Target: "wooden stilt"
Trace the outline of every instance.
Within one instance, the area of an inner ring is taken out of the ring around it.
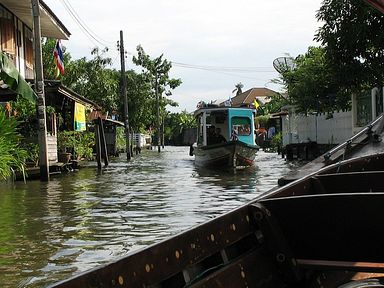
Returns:
[[[102,124],[102,120],[99,116],[99,128],[100,134],[99,132],[101,143],[101,154],[104,161],[105,166],[108,166],[109,162],[107,148],[105,136],[103,122]]]
[[[99,121],[94,121],[95,125],[95,131],[96,149],[96,157],[99,171],[101,168],[101,148],[99,128]]]

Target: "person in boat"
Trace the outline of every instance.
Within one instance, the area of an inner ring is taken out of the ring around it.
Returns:
[[[231,133],[231,141],[237,141],[238,140],[237,131],[233,129]]]
[[[221,130],[220,128],[216,128],[215,133],[215,139],[216,143],[223,143],[227,142],[226,138],[221,134]]]
[[[212,126],[208,127],[207,136],[207,145],[211,145],[217,143],[216,140],[215,130],[215,126],[211,125]]]

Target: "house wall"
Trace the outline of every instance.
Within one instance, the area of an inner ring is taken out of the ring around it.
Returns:
[[[48,156],[48,159],[50,163],[54,163],[58,161],[57,138],[57,134],[53,134],[55,135],[47,135]]]
[[[359,131],[370,122],[377,118],[383,112],[384,100],[384,89],[375,88],[370,91],[367,91],[358,96],[352,95],[352,110],[344,112],[336,112],[332,114],[332,118],[327,117],[327,114],[306,116],[294,114],[293,107],[288,107],[289,111],[288,115],[282,117],[283,146],[290,144],[308,142],[312,141],[321,144],[340,144],[352,136]]]
[[[29,61],[27,66],[26,59],[26,45],[25,41],[26,35],[30,37],[32,30],[30,27],[28,27],[10,11],[0,4],[0,46],[1,52],[5,53],[10,59],[14,62],[15,66],[23,78],[30,79],[34,79],[33,68],[33,61]],[[31,47],[29,47],[29,58],[33,59],[33,55],[31,55]],[[13,25],[13,29],[8,29],[9,22]]]
[[[326,114],[318,115],[311,115],[307,116],[301,115],[295,115],[291,114],[283,118],[283,146],[294,143],[316,142],[319,144],[338,144],[343,142],[353,135],[352,122],[352,111],[347,111],[345,112],[337,112],[333,113],[333,117],[329,118]],[[291,123],[288,122],[290,118]],[[291,131],[289,128],[291,125]]]

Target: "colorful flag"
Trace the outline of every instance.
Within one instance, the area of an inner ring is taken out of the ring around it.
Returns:
[[[60,76],[59,75],[59,74],[64,75],[64,56],[60,40],[57,40],[56,43],[53,53],[55,62],[56,64],[57,73],[56,77]]]
[[[257,109],[261,106],[260,105],[256,99],[255,97],[253,104],[256,110]]]
[[[75,102],[74,121],[74,130],[77,131],[84,131],[86,130],[85,111],[85,106],[79,103]]]

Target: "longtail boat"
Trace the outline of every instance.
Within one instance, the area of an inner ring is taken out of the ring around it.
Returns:
[[[61,288],[110,287],[176,287],[350,287],[383,287],[380,276],[384,276],[384,249],[382,243],[384,235],[384,153],[344,160],[330,165],[282,187],[278,187],[244,205],[225,214],[161,242],[140,250],[129,253],[126,257],[55,284],[49,287]],[[374,282],[376,286],[362,286]]]
[[[204,167],[229,168],[241,168],[253,165],[256,154],[259,149],[255,142],[254,123],[254,116],[257,110],[249,108],[221,107],[203,104],[194,114],[198,124],[197,131],[197,141],[195,145],[191,146],[190,156],[195,156],[195,162],[196,166]]]

